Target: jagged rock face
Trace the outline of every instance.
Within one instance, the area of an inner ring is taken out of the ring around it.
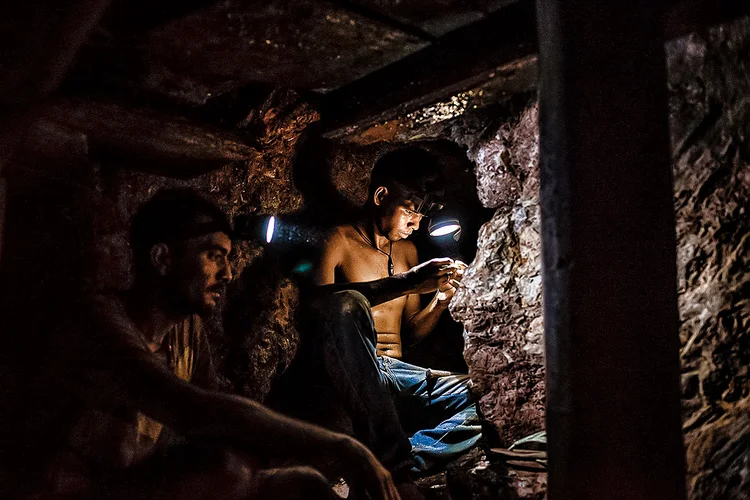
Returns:
[[[691,499],[735,499],[746,498],[750,489],[750,475],[746,473],[750,468],[750,406],[745,402],[730,409],[724,416],[701,427],[690,433],[687,440],[687,469]]]
[[[541,314],[541,284],[538,177],[538,106],[532,102],[516,119],[501,125],[495,132],[481,139],[470,147],[469,154],[475,161],[480,198],[485,205],[498,208],[493,218],[480,231],[477,254],[463,280],[465,286],[458,291],[450,306],[453,317],[465,325],[465,357],[479,398],[480,410],[499,440],[498,444],[507,446],[517,439],[544,428],[544,367],[543,326]]]
[[[538,106],[534,104],[522,112],[520,117],[501,124],[494,134],[484,138],[469,148],[468,156],[476,163],[477,188],[480,200],[488,208],[508,207],[516,204],[519,199],[535,196],[538,189],[539,144],[538,135]]]
[[[692,499],[746,498],[750,473],[747,414],[750,397],[750,345],[747,259],[750,246],[750,202],[750,149],[746,143],[750,124],[750,70],[746,55],[750,47],[750,18],[709,30],[705,38],[694,35],[668,43],[670,128],[673,153],[682,369],[682,393],[690,495]],[[540,285],[536,117],[533,106],[486,136],[475,139],[458,134],[453,139],[469,146],[469,156],[475,160],[480,197],[485,205],[499,208],[491,221],[483,227],[478,244],[479,250],[450,309],[454,317],[464,323],[467,331],[465,356],[480,399],[480,408],[504,444],[543,424],[544,406],[543,360]]]
[[[748,369],[750,362],[750,315],[748,261],[750,249],[750,146],[746,143],[750,124],[750,61],[746,58],[750,45],[750,17],[712,29],[703,37],[692,35],[668,44],[671,134],[674,161],[678,264],[683,413],[687,455],[689,492],[692,499],[747,498],[750,457],[747,413],[750,384]]]

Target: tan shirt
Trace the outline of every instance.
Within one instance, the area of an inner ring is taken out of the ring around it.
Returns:
[[[71,392],[69,428],[61,443],[64,450],[92,463],[108,468],[124,468],[144,460],[154,452],[163,430],[162,424],[137,410],[137,401],[125,401],[126,397],[118,393],[119,377],[120,362],[131,356],[162,364],[179,378],[187,382],[202,378],[201,386],[214,387],[215,374],[210,359],[210,352],[204,337],[201,320],[198,316],[191,316],[168,332],[160,349],[155,353],[151,351],[145,339],[126,314],[123,301],[117,297],[97,297],[91,306],[91,315],[81,322],[89,324],[80,328],[61,351],[59,361],[68,364],[70,378],[63,382],[61,390]]]

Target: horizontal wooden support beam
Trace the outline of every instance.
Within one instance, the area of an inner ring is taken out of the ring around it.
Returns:
[[[259,155],[258,151],[239,135],[179,117],[144,108],[130,108],[116,103],[85,100],[67,100],[54,103],[44,109],[33,132],[39,138],[51,134],[59,134],[64,130],[85,135],[89,155],[106,164],[116,163],[130,168],[157,172],[172,177],[192,177],[220,167],[230,162],[253,159]],[[61,139],[47,139],[47,143],[54,143]]]
[[[521,0],[477,22],[449,33],[422,50],[348,85],[326,95],[320,105],[325,137],[333,138],[343,136],[364,127],[399,116],[429,104],[443,97],[475,87],[488,80],[490,75],[499,67],[516,59],[536,52],[536,40],[534,6],[533,1]]]
[[[480,87],[493,78],[503,78],[502,66],[537,53],[534,2],[521,0],[479,21],[443,36],[426,48],[344,87],[325,95],[320,105],[323,135],[333,140],[357,134],[362,135],[369,129],[462,92]],[[734,0],[685,0],[663,3],[663,34],[666,41],[750,14],[750,2],[738,2]]]

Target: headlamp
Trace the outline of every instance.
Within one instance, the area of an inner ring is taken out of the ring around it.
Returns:
[[[432,218],[428,228],[428,233],[433,237],[438,237],[450,235],[452,234],[455,241],[459,241],[461,234],[461,229],[460,221],[456,218],[441,218],[443,219]]]
[[[440,202],[443,194],[442,191],[429,192],[423,195],[419,195],[398,183],[395,182],[391,184],[390,188],[395,191],[397,196],[413,203],[415,208],[413,210],[425,216],[429,217],[443,208],[445,206]]]

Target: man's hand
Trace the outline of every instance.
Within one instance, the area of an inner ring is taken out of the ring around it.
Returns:
[[[405,274],[415,288],[415,293],[427,293],[435,291],[448,284],[454,275],[458,272],[458,268],[455,262],[449,258],[436,258],[418,265],[409,270]]]
[[[336,464],[340,469],[341,475],[351,484],[365,488],[373,500],[400,500],[399,494],[394,484],[390,473],[366,447],[358,441],[348,436],[340,435],[342,439],[337,439],[334,446],[325,451],[336,459]]]
[[[469,267],[464,262],[457,260],[453,262],[454,268],[448,275],[449,277],[447,281],[439,286],[436,297],[439,306],[447,306],[455,294],[455,291],[461,286],[461,280],[467,267]]]

